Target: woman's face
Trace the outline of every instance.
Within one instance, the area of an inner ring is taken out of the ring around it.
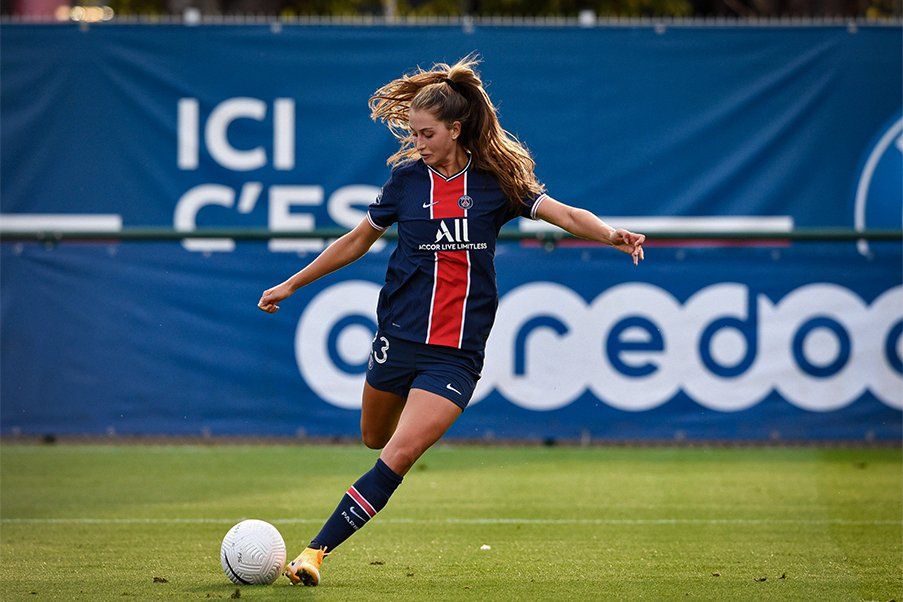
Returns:
[[[460,133],[460,122],[453,122],[451,129],[435,118],[429,111],[413,109],[409,112],[409,123],[414,139],[416,149],[425,163],[431,166],[446,165],[455,155],[456,148],[458,144],[456,140]]]

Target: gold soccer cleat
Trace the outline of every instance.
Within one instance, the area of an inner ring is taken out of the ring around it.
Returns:
[[[300,583],[306,586],[314,586],[318,585],[320,578],[320,567],[326,555],[325,549],[316,549],[307,547],[294,561],[287,564],[283,573],[291,582],[293,586]]]

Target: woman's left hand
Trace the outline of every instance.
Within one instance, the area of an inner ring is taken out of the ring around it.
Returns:
[[[613,247],[627,254],[631,255],[634,265],[636,265],[644,259],[644,253],[642,245],[645,241],[645,235],[633,233],[623,229],[616,229],[611,238],[611,243]]]
[[[284,282],[263,292],[258,304],[259,309],[267,313],[274,313],[280,309],[278,303],[292,295],[294,291],[290,288],[288,284]]]

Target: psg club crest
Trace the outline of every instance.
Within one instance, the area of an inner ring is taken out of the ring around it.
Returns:
[[[458,199],[458,203],[459,207],[465,210],[469,209],[473,206],[473,201],[471,197],[464,195]]]

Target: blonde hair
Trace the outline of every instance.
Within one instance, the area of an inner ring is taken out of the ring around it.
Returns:
[[[497,110],[485,90],[479,75],[473,68],[479,64],[479,58],[472,53],[452,65],[437,63],[428,72],[418,67],[416,71],[394,80],[376,90],[369,100],[372,120],[382,120],[402,146],[386,162],[393,166],[420,159],[409,125],[409,113],[411,109],[428,111],[438,120],[449,126],[455,121],[461,122],[461,133],[458,140],[462,147],[471,152],[473,165],[477,168],[492,173],[511,204],[516,205],[524,197],[541,193],[544,189],[534,174],[535,162],[526,148],[516,137],[502,128],[497,117]]]

